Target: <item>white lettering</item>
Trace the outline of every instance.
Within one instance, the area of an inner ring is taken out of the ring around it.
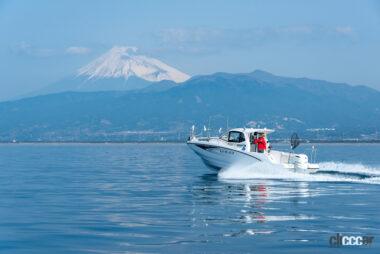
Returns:
[[[349,241],[349,237],[347,236],[343,236],[342,239],[342,245],[350,245]]]
[[[360,236],[343,236],[342,239],[342,245],[362,245],[363,243],[363,238]]]

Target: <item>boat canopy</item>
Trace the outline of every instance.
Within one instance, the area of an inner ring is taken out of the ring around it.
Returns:
[[[265,134],[269,134],[274,132],[274,130],[273,129],[261,128],[235,128],[233,129],[228,130],[231,131],[236,131],[246,133],[254,133],[256,132],[260,134],[262,133]]]

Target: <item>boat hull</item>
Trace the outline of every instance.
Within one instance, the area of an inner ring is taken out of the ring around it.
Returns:
[[[261,154],[257,154],[257,156],[252,155],[245,152],[229,148],[212,145],[195,143],[188,142],[189,147],[201,158],[205,165],[211,169],[211,170],[218,171],[223,168],[227,168],[233,165],[237,165],[242,166],[248,165],[265,160]]]

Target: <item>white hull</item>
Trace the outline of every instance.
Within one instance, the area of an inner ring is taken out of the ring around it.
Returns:
[[[205,165],[213,170],[217,171],[223,168],[227,168],[227,167],[238,164],[243,166],[247,165],[251,165],[258,162],[263,161],[263,155],[256,153],[254,156],[242,151],[235,150],[230,148],[211,145],[203,144],[188,142],[189,147],[201,158]]]
[[[189,146],[202,160],[206,166],[215,171],[218,171],[223,168],[227,168],[233,165],[248,166],[258,162],[269,163],[275,165],[280,165],[287,169],[299,172],[306,172],[308,173],[313,172],[319,168],[317,164],[305,163],[289,163],[290,156],[296,155],[273,150],[269,154],[268,152],[262,153],[252,152],[246,151],[240,147],[228,147],[219,143],[195,140],[191,140],[187,142]]]

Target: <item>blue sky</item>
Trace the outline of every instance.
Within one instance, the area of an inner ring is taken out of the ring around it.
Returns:
[[[152,1],[103,1],[85,0],[79,1],[23,0],[0,0],[0,101],[33,91],[74,73],[80,67],[115,45],[136,46],[140,52],[157,58],[191,75],[212,73],[220,71],[233,72],[249,72],[255,69],[262,69],[280,75],[315,78],[354,84],[363,84],[380,89],[380,1],[351,0],[289,1],[211,1],[172,1],[168,0]]]

